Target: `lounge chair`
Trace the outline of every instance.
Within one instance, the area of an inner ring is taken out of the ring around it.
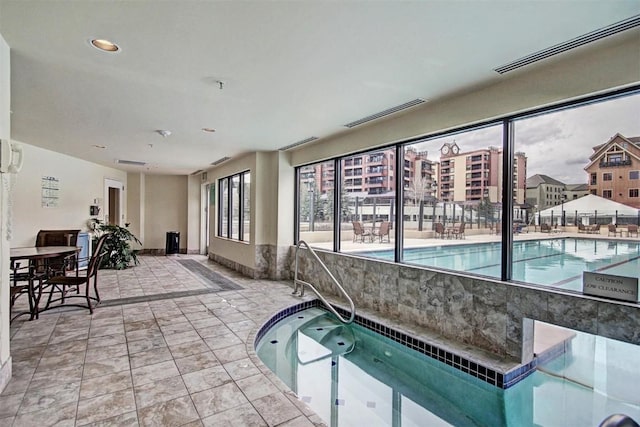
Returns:
[[[588,231],[586,227],[580,222],[578,224],[578,233],[588,233]]]
[[[622,237],[622,231],[617,230],[617,228],[615,224],[608,224],[608,236],[612,236],[611,235],[613,232],[615,238],[618,234]]]
[[[600,234],[600,225],[598,224],[594,224],[593,226],[589,227],[589,231],[587,231],[591,234]]]
[[[456,239],[460,238],[461,239],[465,238],[465,232],[464,234],[465,226],[465,222],[462,222],[458,227],[454,227],[451,231],[453,235]]]
[[[385,221],[383,222],[382,222],[377,230],[373,230],[372,238],[373,240],[376,236],[377,237],[379,238],[379,242],[382,243],[386,235],[387,242],[390,242],[390,222],[386,221]]]
[[[370,231],[365,229],[363,225],[358,221],[352,221],[354,235],[353,236],[353,242],[365,242],[365,237],[370,241],[372,241],[372,235]]]
[[[435,223],[435,230],[436,238],[438,238],[438,236],[443,239],[446,237],[449,238],[449,232],[447,231],[442,223]]]

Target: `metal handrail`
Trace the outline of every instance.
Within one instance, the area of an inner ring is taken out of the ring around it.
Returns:
[[[304,241],[300,240],[296,246],[295,261],[294,283],[295,287],[292,294],[297,294],[299,286],[300,288],[300,296],[304,296],[304,285],[308,286],[334,315],[342,322],[346,324],[352,323],[355,317],[355,307],[353,301],[331,272],[328,269],[324,263],[317,255],[313,249]],[[306,247],[330,278],[335,286],[339,289],[344,296],[349,302],[351,314],[348,320],[343,318],[313,285],[305,281],[298,279],[298,253],[302,245]]]

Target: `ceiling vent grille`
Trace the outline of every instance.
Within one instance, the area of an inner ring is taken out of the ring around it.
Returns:
[[[419,98],[410,101],[405,103],[382,111],[368,116],[352,122],[343,125],[348,128],[352,128],[371,121],[384,117],[415,106],[426,102],[426,100]]]
[[[318,137],[313,136],[308,138],[307,138],[294,143],[280,148],[277,150],[281,151],[285,151],[292,148],[317,140],[318,140]]]
[[[118,159],[116,162],[118,164],[128,165],[137,166],[144,166],[147,164],[146,162],[129,160]]]
[[[211,163],[212,166],[215,166],[227,161],[228,160],[230,160],[230,157],[226,157],[226,156],[224,157],[219,159]]]
[[[639,26],[640,26],[640,14],[630,18],[588,33],[565,42],[553,46],[521,58],[509,63],[493,69],[500,74],[504,74],[522,67],[550,57],[557,54],[562,53],[575,48]]]
[[[196,171],[191,173],[191,174],[189,175],[194,176],[196,175],[205,172],[201,169],[200,170],[196,170]]]

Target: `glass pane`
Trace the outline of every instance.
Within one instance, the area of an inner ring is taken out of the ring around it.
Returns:
[[[231,219],[232,223],[231,238],[239,240],[240,236],[240,175],[234,175],[231,179]]]
[[[219,236],[224,237],[228,237],[228,220],[229,222],[228,213],[228,179],[226,178],[219,181],[220,189],[220,204],[219,219],[220,223],[219,232]]]
[[[334,162],[330,161],[302,167],[299,170],[298,194],[299,206],[299,216],[298,220],[300,239],[305,241],[311,246],[333,250],[334,208]]]
[[[243,216],[243,236],[242,240],[248,242],[250,241],[251,209],[251,181],[250,183],[251,176],[250,172],[245,172],[243,175]]]
[[[636,171],[640,171],[640,137],[640,95],[637,94],[515,121],[515,150],[526,153],[527,161],[527,179],[526,202],[521,213],[523,232],[514,236],[513,280],[578,291],[582,291],[582,275],[584,271],[596,271],[608,274],[640,278],[640,242],[638,234],[640,199],[637,194],[640,184]]]
[[[502,186],[502,126],[498,125],[404,145],[403,195],[404,217],[403,262],[467,272],[494,277],[500,277],[501,250],[500,241]],[[516,174],[518,202],[524,202],[524,175],[526,168],[523,164]]]
[[[342,188],[341,243],[340,247],[342,252],[355,252],[363,256],[394,260],[394,252],[393,229],[395,218],[395,147],[384,149],[376,150],[344,158],[340,161],[343,183]]]

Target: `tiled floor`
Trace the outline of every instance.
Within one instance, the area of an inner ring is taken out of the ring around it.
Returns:
[[[81,309],[52,310],[42,314],[39,320],[29,321],[23,316],[11,325],[11,353],[13,360],[13,377],[0,396],[0,426],[184,426],[305,426],[322,425],[321,420],[291,393],[254,355],[252,337],[265,319],[283,307],[300,302],[299,298],[291,296],[291,288],[285,283],[247,279],[197,256],[143,257],[139,266],[122,271],[101,270],[99,274],[100,289],[103,302],[92,315]],[[196,259],[240,285],[243,290],[221,291],[203,281],[175,261],[187,258]]]

